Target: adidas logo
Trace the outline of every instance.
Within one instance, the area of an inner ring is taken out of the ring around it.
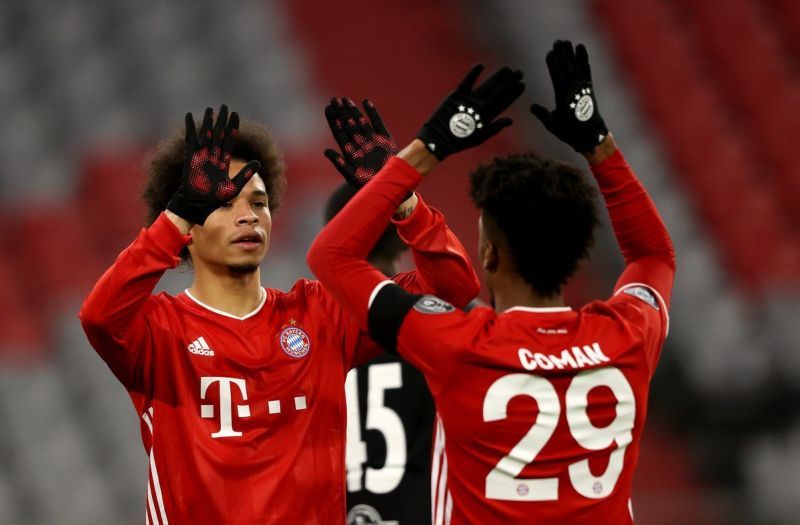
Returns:
[[[209,346],[202,335],[194,341],[188,345],[187,349],[192,353],[198,355],[212,357],[214,356],[214,352]]]

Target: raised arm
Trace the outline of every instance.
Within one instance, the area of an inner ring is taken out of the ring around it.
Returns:
[[[214,127],[212,109],[207,110],[198,136],[191,113],[186,115],[186,156],[180,185],[168,205],[168,209],[158,217],[148,229],[143,230],[132,244],[122,252],[115,262],[103,275],[86,298],[79,313],[82,325],[91,344],[125,385],[131,387],[137,383],[150,350],[146,316],[153,289],[164,272],[178,264],[180,251],[191,241],[188,234],[193,224],[203,224],[208,216],[223,203],[236,196],[259,166],[258,162],[247,164],[233,179],[228,176],[230,157],[238,130],[238,114],[232,113],[229,120],[227,108],[223,105]]]
[[[418,134],[418,138],[387,163],[383,169],[370,181],[320,233],[308,253],[308,265],[330,292],[352,312],[363,328],[368,328],[368,306],[386,277],[367,262],[366,257],[400,203],[439,162],[451,154],[480,144],[511,123],[510,119],[495,119],[524,91],[520,73],[504,67],[478,87],[473,87],[483,67],[477,65],[468,74],[454,92],[447,96]]]
[[[418,194],[408,191],[405,199],[396,209],[392,219],[400,237],[411,249],[415,264],[415,270],[397,275],[392,278],[404,288],[412,292],[436,294],[459,306],[464,306],[478,294],[480,285],[465,248],[447,226],[441,213],[427,205]],[[348,98],[333,98],[325,109],[325,115],[335,140],[340,150],[326,149],[325,155],[350,185],[359,188],[370,182],[391,157],[398,153],[398,149],[374,104],[368,100],[363,101],[364,113]],[[436,162],[435,156],[429,155],[432,165]],[[349,232],[341,232],[345,237]]]
[[[102,275],[84,301],[79,315],[82,326],[90,343],[124,385],[132,389],[141,383],[143,369],[151,348],[146,319],[147,306],[151,299],[152,292],[165,270],[176,267],[179,261],[178,255],[190,240],[163,214],[147,229],[142,230],[133,243],[122,252],[112,266]]]
[[[396,212],[391,221],[396,225],[399,236],[411,249],[415,266],[414,270],[393,276],[392,279],[409,292],[433,294],[440,297],[461,308],[465,306],[479,294],[480,282],[465,248],[459,240],[446,224],[443,214],[434,208],[428,207],[421,196],[417,195],[418,200],[414,209],[409,216],[401,219]],[[408,150],[401,158],[408,160]],[[417,143],[417,147],[422,147],[421,143]]]
[[[619,151],[600,114],[592,81],[587,50],[580,44],[574,50],[570,41],[556,41],[546,60],[555,92],[556,108],[550,111],[534,103],[530,111],[540,119],[546,128],[585,157],[589,163],[605,200],[615,234],[623,255],[626,266],[615,287],[615,291],[634,284],[644,284],[656,291],[668,308],[675,269],[675,254],[668,232],[653,202]]]
[[[611,134],[590,154],[586,155],[605,201],[614,231],[625,261],[625,269],[616,283],[615,290],[636,283],[646,284],[658,292],[668,308],[670,303],[673,280],[676,267],[674,250],[670,236],[652,200],[625,160],[622,154],[615,145]]]

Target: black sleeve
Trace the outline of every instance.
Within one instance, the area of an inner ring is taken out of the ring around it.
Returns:
[[[396,343],[399,330],[407,314],[422,296],[409,293],[399,286],[392,284],[388,284],[379,290],[369,309],[368,318],[369,336],[386,351],[397,355]]]

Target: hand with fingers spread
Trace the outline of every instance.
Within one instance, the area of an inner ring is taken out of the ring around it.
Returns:
[[[245,166],[231,179],[228,174],[232,153],[238,133],[239,117],[235,111],[228,118],[228,107],[222,105],[215,124],[212,109],[207,107],[198,136],[192,113],[186,113],[186,154],[180,186],[168,204],[167,209],[190,223],[202,225],[210,214],[221,205],[234,198],[238,194],[260,167],[259,161],[252,161]]]
[[[392,137],[387,130],[374,104],[368,100],[363,101],[366,117],[351,99],[335,97],[325,109],[325,115],[335,140],[341,150],[341,154],[334,149],[326,149],[324,153],[349,184],[359,188],[368,182],[398,150]]]
[[[580,44],[573,50],[572,42],[559,40],[554,43],[553,49],[545,55],[555,94],[556,107],[552,112],[537,104],[533,104],[530,109],[549,131],[580,153],[589,153],[607,137],[608,130],[599,112],[597,101],[592,82],[588,54],[584,46]]]
[[[508,118],[495,119],[509,107],[511,103],[521,95],[525,87],[522,81],[522,72],[505,67],[501,68],[482,84],[472,88],[484,67],[481,63],[474,66],[454,91],[448,95],[419,132],[417,136],[440,161],[449,155],[481,144],[512,123],[512,119]]]

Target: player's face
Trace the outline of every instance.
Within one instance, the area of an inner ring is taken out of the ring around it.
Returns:
[[[268,205],[268,197],[263,179],[256,173],[239,194],[232,200],[216,209],[206,220],[203,226],[194,226],[191,231],[192,241],[189,248],[194,266],[203,265],[247,273],[255,271],[266,254],[271,232],[271,216]],[[244,167],[245,163],[237,159],[232,159],[228,175],[232,177]]]

